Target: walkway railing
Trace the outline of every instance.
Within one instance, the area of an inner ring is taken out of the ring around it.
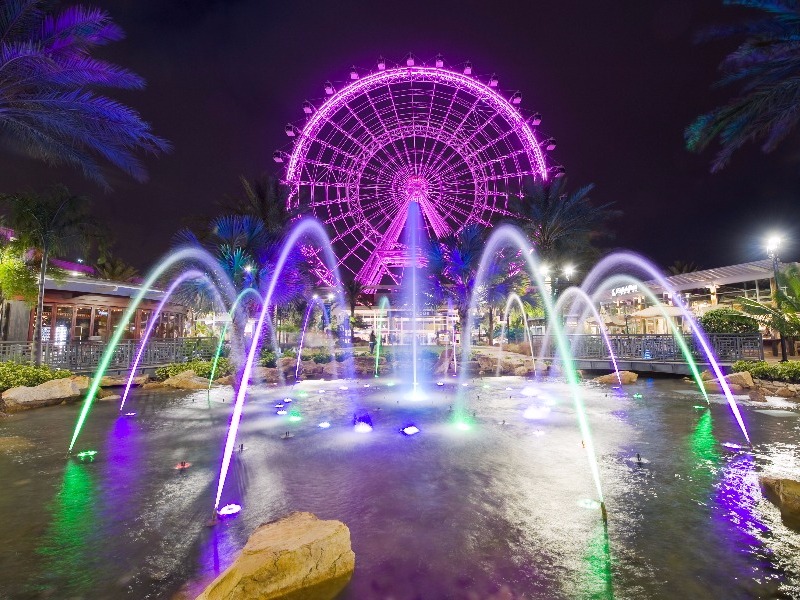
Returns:
[[[624,334],[608,336],[617,360],[625,360],[671,362],[686,362],[680,347],[673,335],[657,335]],[[728,363],[738,360],[764,360],[763,342],[760,334],[708,334],[708,338],[718,360],[724,363]],[[602,335],[574,334],[567,336],[575,359],[610,359],[609,350]],[[700,346],[692,336],[686,336],[685,340],[694,358],[700,362],[706,362],[705,356]],[[534,354],[539,355],[546,336],[532,336]],[[552,339],[547,343],[546,356],[551,357],[557,353],[555,343]]]
[[[216,350],[217,338],[196,338],[153,339],[149,341],[140,362],[140,368],[150,368],[177,362],[183,362],[197,358],[210,359]],[[43,344],[42,353],[42,363],[55,368],[69,369],[74,372],[83,373],[94,371],[98,365],[107,347],[107,343],[97,342],[78,342],[62,343],[48,342]],[[32,363],[33,355],[33,342],[0,342],[0,362]],[[140,342],[136,340],[124,340],[116,346],[107,370],[113,371],[128,370]]]

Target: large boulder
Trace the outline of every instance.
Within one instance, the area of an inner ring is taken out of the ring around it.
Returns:
[[[190,390],[207,390],[209,386],[209,379],[197,376],[193,370],[188,370],[180,373],[163,381],[163,385],[177,389]]]
[[[5,411],[10,413],[39,407],[56,405],[69,400],[76,400],[81,397],[88,387],[88,378],[82,377],[66,377],[68,378],[55,379],[33,387],[23,386],[11,388],[2,393],[2,401]]]
[[[614,385],[619,385],[620,381],[624,385],[632,384],[636,382],[638,378],[638,373],[623,370],[619,372],[619,379],[616,373],[614,372],[594,378],[593,381],[596,383]]]
[[[106,375],[101,378],[100,383],[100,387],[119,387],[127,385],[128,375],[111,375],[113,376]],[[131,386],[142,386],[149,381],[149,375],[141,375],[139,376],[134,376]]]
[[[780,509],[782,518],[786,525],[795,528],[800,528],[800,481],[789,479],[764,476],[760,476],[759,480],[762,492],[766,498]]]
[[[251,371],[250,376],[250,383],[276,383],[280,382],[280,374],[278,368],[259,366],[254,366]]]
[[[262,525],[251,535],[244,548],[232,565],[207,587],[196,600],[331,600],[343,589],[352,575],[355,565],[355,556],[351,548],[349,529],[343,523],[333,520],[319,520],[315,515],[305,512],[296,512],[283,519]]]

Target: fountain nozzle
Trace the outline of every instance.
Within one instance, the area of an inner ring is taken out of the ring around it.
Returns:
[[[603,523],[607,524],[608,520],[608,516],[604,500],[603,502],[600,503],[601,516],[603,521]]]

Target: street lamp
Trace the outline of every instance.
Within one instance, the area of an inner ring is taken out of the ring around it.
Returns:
[[[778,252],[781,241],[780,236],[771,236],[767,241],[766,249],[770,258],[772,258],[773,271],[775,284],[776,298],[780,288],[779,287],[778,275],[779,269],[779,259]],[[788,358],[787,355],[786,342],[782,331],[779,330],[781,351],[781,362],[787,362]],[[776,307],[777,309],[777,300],[774,300]]]
[[[564,274],[568,281],[574,274],[575,272],[575,267],[571,265],[566,265],[564,268]]]

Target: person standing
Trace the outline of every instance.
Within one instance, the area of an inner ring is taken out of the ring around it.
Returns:
[[[375,347],[377,338],[374,330],[372,330],[370,334],[369,341],[369,348],[370,354],[373,354],[374,352]]]

